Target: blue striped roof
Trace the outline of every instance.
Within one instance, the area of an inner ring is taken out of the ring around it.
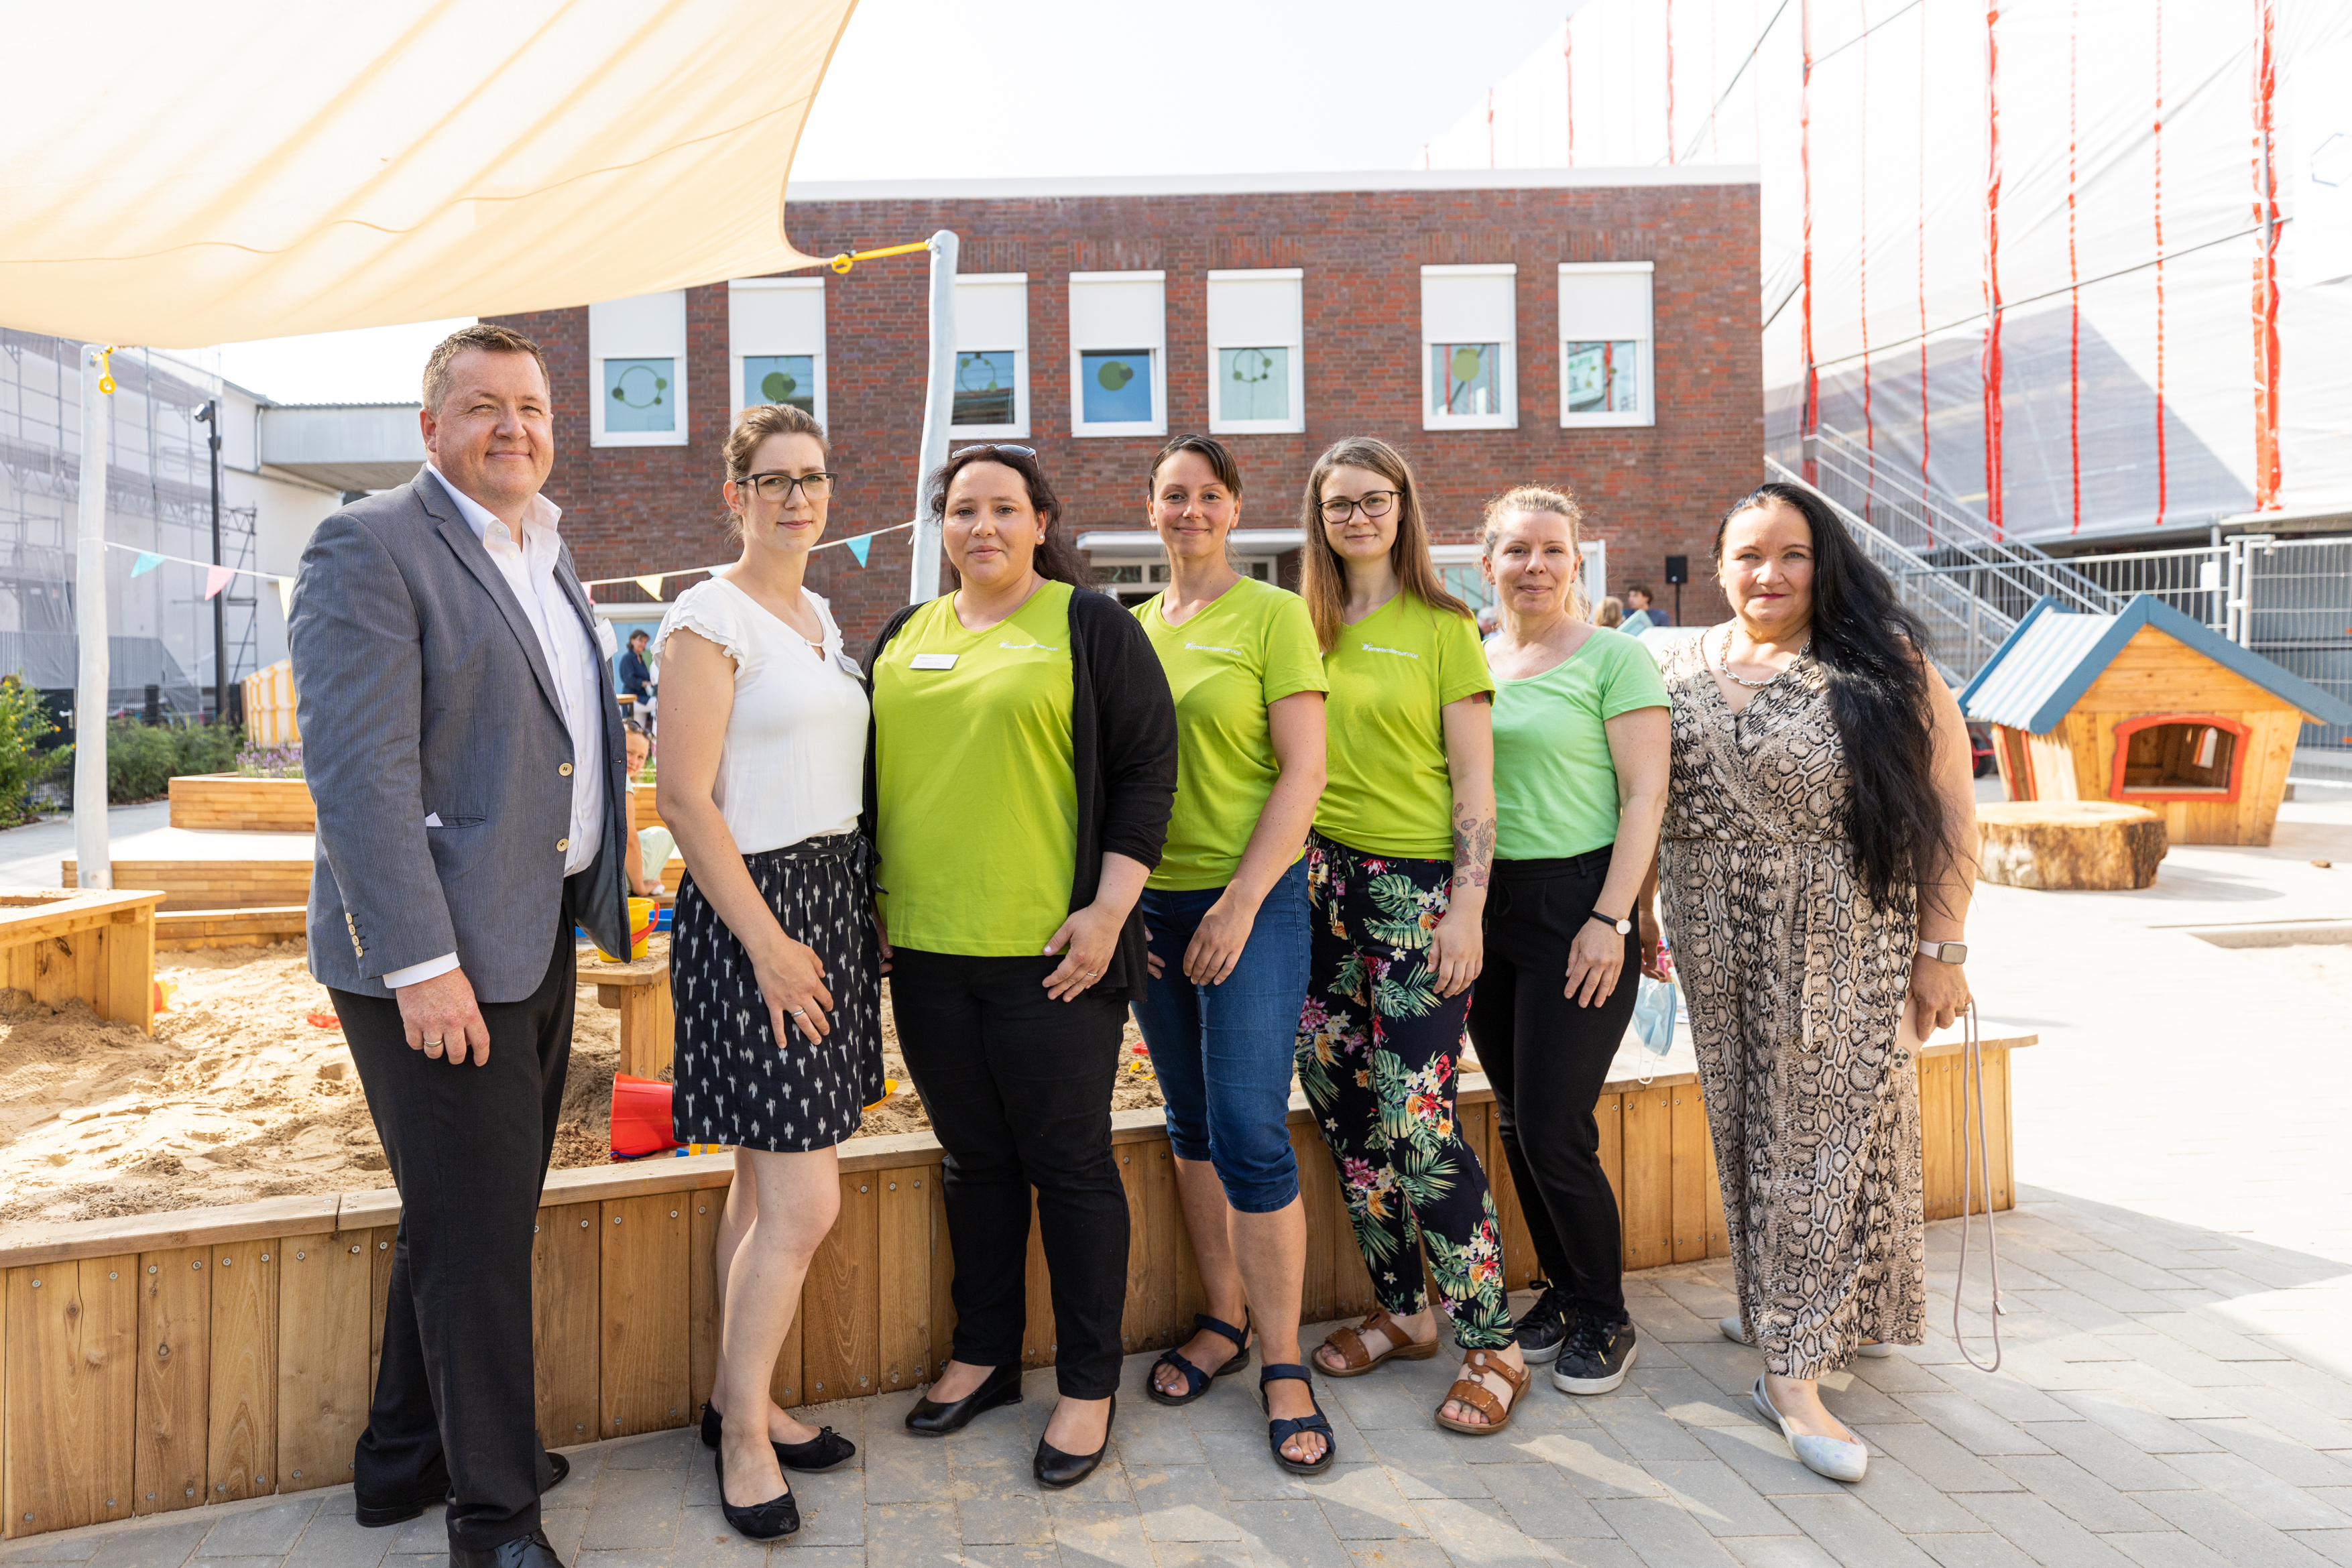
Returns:
[[[2352,707],[2267,659],[2232,643],[2151,594],[2141,593],[2114,616],[2064,612],[2052,596],[2042,599],[1958,695],[1966,717],[2042,735],[2053,730],[2140,628],[2152,626],[2265,690],[2317,723],[2352,727]]]

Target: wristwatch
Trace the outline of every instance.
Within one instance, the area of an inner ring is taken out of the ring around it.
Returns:
[[[1628,934],[1633,930],[1633,923],[1630,918],[1613,919],[1595,910],[1589,915],[1589,919],[1611,925],[1621,936]]]
[[[1921,941],[1917,944],[1917,950],[1920,955],[1936,958],[1944,963],[1958,966],[1965,962],[1968,953],[1967,944],[1959,942],[1946,942],[1938,943]]]

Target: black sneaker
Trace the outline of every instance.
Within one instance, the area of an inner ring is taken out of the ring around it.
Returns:
[[[1612,1392],[1624,1382],[1636,1357],[1636,1332],[1628,1319],[1608,1325],[1593,1318],[1579,1316],[1559,1354],[1550,1377],[1556,1387],[1570,1394],[1588,1396]]]
[[[1516,1320],[1516,1342],[1528,1364],[1549,1363],[1559,1354],[1577,1318],[1576,1311],[1558,1287],[1547,1284],[1535,1303]]]

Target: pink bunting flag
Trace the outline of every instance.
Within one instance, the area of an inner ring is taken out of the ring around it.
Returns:
[[[235,575],[234,570],[226,567],[215,565],[208,568],[204,597],[206,601],[218,594]]]

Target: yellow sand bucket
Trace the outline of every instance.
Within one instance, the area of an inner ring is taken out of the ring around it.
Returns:
[[[632,897],[627,900],[630,935],[630,960],[641,960],[648,956],[650,937],[654,931],[658,905],[656,899]],[[605,963],[625,962],[604,951],[600,945],[597,948],[598,956]]]

